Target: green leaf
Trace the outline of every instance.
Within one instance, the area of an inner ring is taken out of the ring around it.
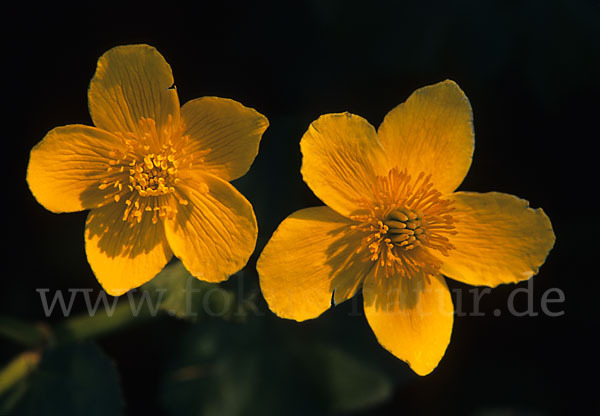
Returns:
[[[235,300],[235,294],[231,291],[222,288],[219,284],[200,281],[191,275],[184,267],[181,262],[177,261],[167,266],[153,279],[142,287],[141,291],[143,296],[145,291],[149,293],[154,305],[158,305],[158,308],[176,317],[188,319],[193,321],[203,316],[213,316],[229,319],[234,312]]]
[[[268,316],[250,319],[244,324],[220,320],[208,320],[192,327],[183,340],[177,353],[172,355],[162,389],[161,401],[165,411],[172,415],[189,414],[234,416],[249,415],[317,415],[360,410],[381,402],[389,397],[393,386],[393,380],[373,362],[328,341],[311,342],[312,338],[303,336],[307,331],[299,331],[298,324]]]
[[[43,330],[40,326],[6,316],[0,316],[0,335],[27,347],[37,347],[44,339],[44,334]]]
[[[300,361],[280,342],[284,338],[274,338],[270,328],[263,319],[251,319],[246,323],[218,320],[209,320],[193,327],[182,341],[179,353],[173,355],[163,384],[161,401],[164,409],[169,415],[196,414],[205,416],[280,415],[294,416],[320,414],[324,406],[323,400],[306,400],[307,397],[317,397],[320,393],[302,370]]]
[[[15,414],[26,415],[56,415],[67,416],[72,415],[99,416],[120,414],[123,406],[123,401],[119,386],[119,382],[116,369],[111,360],[94,344],[70,344],[46,349],[37,368],[31,375],[26,393],[15,409]]]
[[[30,375],[37,367],[41,358],[39,353],[35,351],[26,351],[17,356],[0,371],[0,414],[8,414],[21,399],[27,390],[28,380]]]
[[[17,383],[28,376],[33,371],[34,371],[38,364],[40,359],[39,353],[32,351],[29,351],[22,353],[6,365],[0,372],[0,396],[9,390]]]
[[[383,402],[391,396],[393,384],[389,377],[367,361],[362,361],[337,346],[323,344],[315,347],[313,358],[319,367],[312,366],[315,380],[319,381],[329,400],[332,410],[345,412],[350,411],[356,411]]]

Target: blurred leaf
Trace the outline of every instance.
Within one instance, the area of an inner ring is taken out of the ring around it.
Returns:
[[[149,293],[151,299],[145,300],[151,302],[161,310],[165,311],[171,315],[191,320],[204,316],[215,316],[229,318],[234,311],[235,295],[232,291],[222,288],[219,284],[200,281],[189,273],[179,260],[166,267],[153,279],[141,288],[142,298]]]
[[[337,346],[329,345],[320,345],[315,347],[315,357],[320,365],[314,372],[315,380],[319,381],[327,393],[332,409],[336,411],[356,411],[384,401],[392,394],[392,382],[386,375],[370,363],[366,361],[362,361]]]
[[[40,359],[39,353],[29,351],[21,354],[14,359],[0,371],[0,394],[3,394],[16,384],[20,380],[24,378],[36,368]]]
[[[31,324],[27,322],[7,316],[0,316],[0,335],[6,338],[28,347],[34,347],[40,344],[44,338],[44,334],[42,329],[39,325]]]
[[[5,415],[13,414],[12,411],[21,400],[27,391],[28,385],[26,378],[18,381],[16,385],[7,392],[0,397],[0,414]]]
[[[105,356],[99,348],[93,344],[70,344],[47,349],[44,353],[37,369],[31,375],[27,391],[15,410],[15,414],[26,415],[83,415],[87,416],[96,415],[100,416],[120,414],[123,404],[116,368],[109,358]]]
[[[172,356],[171,369],[167,374],[162,389],[162,401],[164,409],[171,415],[187,414],[228,416],[239,415],[295,415],[314,414],[315,403],[306,400],[307,397],[315,397],[314,391],[307,394],[307,389],[314,389],[305,378],[299,363],[286,356],[288,352],[277,340],[270,336],[268,328],[264,326],[264,319],[254,319],[245,324],[219,320],[210,320],[194,327],[183,340],[179,353]]]
[[[269,317],[258,319],[251,319],[245,324],[216,320],[207,321],[192,328],[183,341],[179,352],[173,355],[162,389],[162,401],[164,409],[171,415],[183,414],[214,415],[317,415],[358,410],[379,403],[388,398],[392,390],[392,380],[377,367],[337,346],[326,343],[312,344],[294,335],[290,327],[299,325]]]
[[[28,383],[28,376],[36,369],[40,359],[40,353],[32,351],[27,351],[19,355],[5,366],[0,372],[0,413],[5,414],[10,412],[22,397],[26,391]]]

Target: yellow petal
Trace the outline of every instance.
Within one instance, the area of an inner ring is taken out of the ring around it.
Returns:
[[[125,208],[125,204],[121,202],[90,210],[86,224],[86,251],[88,261],[98,280],[106,292],[113,296],[118,296],[149,281],[162,270],[172,256],[164,235],[164,226],[160,221],[156,224],[152,224],[151,215],[144,215],[141,222],[133,224],[122,219]]]
[[[178,212],[174,219],[166,220],[166,235],[173,253],[181,259],[186,269],[198,279],[211,282],[220,282],[242,269],[247,262],[255,247],[257,235],[257,224],[251,204],[229,183],[209,174],[192,176],[187,172],[182,172],[178,189],[188,205],[178,205]]]
[[[185,125],[184,134],[190,135],[190,142],[185,151],[189,154],[198,153],[203,160],[201,168],[212,174],[228,181],[241,177],[247,172],[258,152],[259,144],[262,135],[268,126],[268,120],[254,109],[246,107],[233,100],[214,97],[204,97],[187,102],[181,109],[181,117]]]
[[[550,221],[541,208],[536,210],[529,208],[529,203],[512,195],[492,192],[486,194],[459,192],[449,196],[454,202],[455,209],[451,214],[454,219],[458,234],[450,237],[455,249],[449,251],[449,257],[439,257],[443,262],[441,272],[447,276],[468,284],[475,285],[495,286],[504,283],[511,283],[529,279],[535,274],[543,263],[554,243],[555,239]]]
[[[405,169],[414,177],[420,173],[431,174],[432,181],[436,189],[443,193],[452,192],[459,186],[470,168],[474,146],[471,105],[463,92],[454,81],[447,80],[443,82],[416,90],[406,101],[389,112],[386,116],[378,131],[379,138],[386,150],[391,164],[401,171]]]
[[[166,126],[170,115],[176,126],[179,121],[179,102],[170,66],[156,49],[147,45],[129,45],[112,48],[99,58],[95,74],[91,81],[88,93],[89,107],[91,116],[95,125],[100,128],[113,132],[133,132],[137,134],[143,134],[139,124],[140,118],[149,118],[154,120],[159,131]]]
[[[339,213],[346,216],[359,208],[359,200],[373,198],[373,185],[376,175],[387,173],[387,164],[384,151],[378,139],[374,128],[364,119],[358,116],[347,113],[324,115],[312,123],[300,142],[303,158],[301,171],[305,181],[315,194],[319,198],[327,205]]]
[[[360,285],[373,265],[371,261],[361,259],[355,254],[363,235],[351,228],[351,222],[328,207],[321,206],[299,210],[288,217],[281,223],[264,249],[257,263],[261,290],[271,310],[280,317],[301,321],[317,317],[331,306],[333,292],[335,291],[335,302],[338,303],[352,296]]]
[[[365,315],[380,344],[397,357],[407,363],[419,375],[427,375],[436,367],[443,356],[450,341],[453,323],[453,305],[449,290],[442,276],[430,276],[416,275],[409,279],[401,278],[397,275],[388,278],[370,273],[364,283],[363,290]]]
[[[105,203],[104,194],[98,188],[102,180],[108,177],[107,169],[111,158],[110,152],[123,147],[122,140],[105,131],[92,127],[80,125],[69,125],[52,129],[31,151],[27,174],[27,181],[32,192],[40,204],[49,210],[55,212],[72,212],[96,207]]]

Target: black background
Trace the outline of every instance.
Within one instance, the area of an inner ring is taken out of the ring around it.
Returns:
[[[249,279],[257,279],[252,271],[258,254],[280,221],[297,209],[321,204],[300,177],[299,141],[307,126],[321,114],[346,111],[361,115],[377,127],[387,112],[418,88],[450,78],[459,83],[473,106],[476,145],[472,168],[459,189],[482,192],[494,190],[514,194],[545,210],[552,222],[558,241],[534,281],[533,307],[537,312],[544,291],[558,287],[565,295],[565,303],[552,308],[566,312],[561,317],[515,317],[508,314],[506,301],[515,286],[503,285],[481,299],[480,309],[486,317],[457,317],[450,346],[438,368],[431,375],[399,385],[389,401],[358,414],[485,414],[566,414],[597,405],[598,270],[590,266],[597,255],[598,215],[596,174],[600,85],[600,1],[511,1],[402,2],[316,1],[303,2],[239,3],[194,2],[193,6],[165,2],[161,5],[125,3],[70,6],[13,4],[3,11],[2,40],[3,121],[2,138],[5,272],[0,297],[1,312],[30,321],[44,318],[36,288],[99,287],[86,262],[83,244],[84,213],[55,215],[36,203],[24,182],[29,150],[53,127],[75,123],[92,124],[87,111],[87,87],[100,54],[119,44],[147,43],[156,47],[171,65],[182,103],[206,95],[232,98],[268,116],[271,125],[262,139],[260,152],[249,174],[234,183],[254,205],[260,228],[257,250],[247,267]],[[119,368],[127,414],[162,414],[156,398],[163,354],[170,354],[171,339],[188,324],[173,320],[165,321],[104,338],[100,344]],[[0,362],[7,362],[19,349],[2,341]],[[469,287],[450,280],[449,286],[467,296]],[[526,296],[518,296],[517,310],[528,308]],[[354,319],[352,324],[364,331],[365,319]],[[473,308],[467,298],[464,309]]]

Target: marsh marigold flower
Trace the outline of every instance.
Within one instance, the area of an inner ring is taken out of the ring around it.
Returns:
[[[324,115],[311,124],[301,141],[303,179],[326,206],[298,210],[282,222],[262,252],[257,265],[262,291],[272,311],[282,317],[300,321],[317,317],[332,305],[348,300],[362,287],[365,315],[379,342],[395,356],[405,361],[420,375],[429,374],[437,365],[449,344],[453,322],[453,303],[443,275],[468,284],[490,286],[526,280],[535,274],[554,244],[554,236],[550,221],[541,209],[530,209],[527,201],[502,193],[455,192],[470,167],[474,145],[471,108],[468,99],[454,82],[447,81],[415,91],[406,101],[389,112],[377,132],[364,118],[347,113]]]
[[[90,209],[85,228],[85,246],[88,260],[99,282],[110,295],[119,295],[152,279],[174,255],[181,259],[185,267],[199,279],[214,282],[225,280],[244,266],[255,247],[257,227],[252,205],[228,182],[245,174],[256,156],[261,136],[268,125],[267,119],[256,111],[229,99],[207,97],[191,100],[181,107],[170,67],[158,51],[146,44],[114,47],[100,58],[88,91],[89,109],[94,126],[68,125],[53,129],[32,149],[27,174],[27,181],[34,196],[48,210],[59,213]]]

